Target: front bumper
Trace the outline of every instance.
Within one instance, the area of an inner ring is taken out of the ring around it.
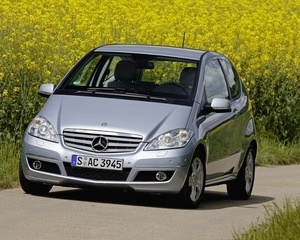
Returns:
[[[178,149],[158,151],[143,151],[145,144],[141,144],[134,152],[126,153],[101,153],[97,154],[69,148],[63,145],[62,140],[58,143],[54,143],[36,138],[26,134],[23,145],[21,157],[22,168],[25,176],[28,180],[54,185],[78,187],[116,188],[131,189],[141,192],[166,193],[178,193],[182,188],[187,175],[192,153],[192,148],[188,146],[184,148]],[[71,156],[74,154],[78,155],[99,156],[109,158],[116,158],[124,160],[123,170],[121,171],[74,167],[71,166]],[[156,175],[159,172],[164,172],[167,177],[164,181],[157,180]],[[37,160],[40,164],[39,169],[34,168]]]

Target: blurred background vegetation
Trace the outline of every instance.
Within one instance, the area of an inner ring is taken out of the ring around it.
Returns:
[[[18,160],[21,142],[26,127],[42,106],[46,100],[36,94],[41,83],[58,83],[66,73],[86,52],[99,45],[115,43],[125,43],[169,45],[211,50],[221,52],[230,58],[237,68],[250,94],[260,141],[260,149],[257,165],[296,163],[300,161],[299,139],[300,125],[299,83],[300,79],[298,67],[300,63],[300,2],[296,0],[276,0],[269,2],[257,0],[248,1],[218,0],[213,1],[195,0],[186,0],[145,1],[131,0],[113,1],[109,0],[95,1],[76,0],[72,1],[60,0],[35,1],[23,0],[3,0],[0,4],[0,138],[1,145],[0,160],[0,171],[12,171],[6,170],[9,159]]]
[[[56,0],[40,1],[18,0],[5,0],[0,3],[0,122],[0,139],[20,140],[27,125],[46,100],[39,98],[36,91],[41,83],[58,83],[72,65],[89,50],[102,44],[119,43],[140,43],[169,45],[212,50],[220,52],[232,59],[244,81],[251,96],[259,134],[283,144],[297,142],[300,130],[299,120],[300,116],[299,92],[300,36],[300,2],[296,0],[276,0],[268,2],[258,0],[248,1],[218,0],[212,1],[196,0],[140,1],[136,0],[128,1],[95,0],[91,1],[78,0],[74,1]]]

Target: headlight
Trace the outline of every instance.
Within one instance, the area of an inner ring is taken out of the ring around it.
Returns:
[[[167,149],[180,148],[186,146],[188,142],[189,142],[193,135],[193,132],[186,129],[176,129],[169,132],[163,134],[150,141],[145,148],[145,150],[154,150]]]
[[[29,128],[29,134],[36,137],[54,142],[58,142],[58,139],[57,134],[54,128],[47,119],[43,118],[45,117],[37,116],[32,122]]]

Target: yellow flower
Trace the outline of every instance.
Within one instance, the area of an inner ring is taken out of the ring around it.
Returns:
[[[2,72],[0,72],[0,83],[4,78],[4,73]]]
[[[20,90],[20,88],[18,87],[14,87],[13,91],[14,93],[18,93]]]
[[[2,95],[3,97],[7,97],[8,95],[8,91],[5,89],[4,88]]]

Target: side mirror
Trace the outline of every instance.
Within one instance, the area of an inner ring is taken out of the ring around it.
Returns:
[[[231,108],[230,101],[226,99],[220,98],[213,98],[211,104],[209,104],[207,103],[204,108],[204,113],[209,113],[213,112],[220,113],[231,112]]]
[[[231,112],[231,108],[230,101],[226,99],[220,98],[215,98],[212,100],[211,107],[212,109],[217,112]]]
[[[54,92],[55,86],[54,84],[42,84],[40,87],[38,92],[39,94],[40,95],[44,97],[48,97],[47,98]]]

